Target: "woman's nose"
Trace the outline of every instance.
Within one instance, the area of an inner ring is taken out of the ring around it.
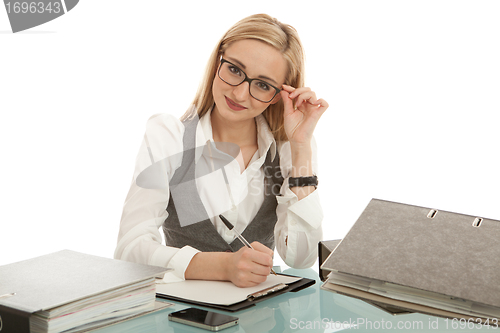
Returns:
[[[241,102],[247,100],[249,96],[249,86],[248,82],[243,82],[243,83],[235,87],[233,91],[234,96]]]

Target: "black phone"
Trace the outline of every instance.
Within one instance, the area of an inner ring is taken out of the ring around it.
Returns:
[[[236,317],[195,308],[189,308],[179,311],[173,312],[168,315],[168,319],[171,321],[193,326],[199,328],[206,329],[212,331],[219,331],[229,327],[234,326],[238,324],[238,318]]]

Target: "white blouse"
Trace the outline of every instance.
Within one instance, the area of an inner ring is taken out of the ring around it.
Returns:
[[[276,196],[278,203],[276,211],[278,220],[274,229],[276,248],[285,263],[293,268],[306,268],[313,265],[317,257],[317,246],[322,237],[322,223],[323,215],[317,189],[300,201],[288,186],[288,176],[292,170],[290,142],[276,143],[264,117],[260,115],[255,118],[258,132],[258,149],[243,173],[237,158],[223,168],[229,183],[228,189],[221,170],[216,171],[195,180],[202,201],[217,231],[227,243],[231,243],[237,236],[221,222],[218,215],[222,213],[240,233],[253,220],[264,200],[264,173],[262,167],[269,149],[274,158],[277,149],[280,159],[280,166],[284,179],[280,196]],[[124,205],[114,258],[145,264],[174,268],[171,273],[166,274],[165,281],[176,281],[184,279],[184,273],[192,257],[200,251],[188,246],[179,249],[163,245],[159,230],[168,215],[166,208],[168,204],[170,192],[168,184],[159,189],[146,189],[137,185],[136,180],[140,173],[156,161],[167,158],[166,172],[170,181],[176,169],[180,167],[182,159],[184,126],[179,119],[167,114],[158,114],[151,117],[147,123],[145,136],[137,157],[132,183]],[[210,111],[198,123],[196,131],[196,147],[202,147],[213,141]],[[208,149],[200,150],[201,156],[196,156],[196,163],[209,163]],[[317,175],[317,162],[316,147],[314,139],[312,145],[313,160],[312,171]],[[214,182],[222,186],[213,186]]]

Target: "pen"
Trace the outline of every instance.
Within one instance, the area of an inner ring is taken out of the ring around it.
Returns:
[[[253,248],[249,242],[235,229],[234,230],[234,226],[221,214],[219,216],[222,221],[226,226],[229,230],[233,230],[239,240],[248,248],[253,249]],[[271,273],[275,275],[277,275],[275,271],[271,268]]]

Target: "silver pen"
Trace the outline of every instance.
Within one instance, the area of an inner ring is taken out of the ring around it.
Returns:
[[[253,249],[253,248],[249,242],[235,229],[234,230],[234,226],[221,214],[219,216],[222,221],[226,226],[229,230],[233,230],[239,240],[248,248]],[[271,273],[275,275],[277,275],[275,271],[271,268]]]

